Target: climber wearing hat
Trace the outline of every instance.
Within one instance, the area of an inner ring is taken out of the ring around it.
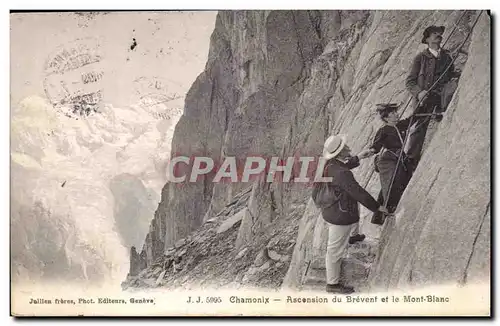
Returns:
[[[343,293],[345,294],[354,292],[354,288],[340,283],[341,260],[347,247],[349,240],[351,231],[357,227],[359,220],[359,213],[358,202],[369,209],[374,212],[379,211],[386,213],[388,212],[364,189],[358,183],[350,170],[359,164],[359,160],[369,156],[369,151],[364,151],[354,158],[351,154],[351,149],[347,146],[345,136],[341,135],[331,136],[325,142],[323,150],[323,158],[327,160],[325,167],[325,177],[332,177],[332,181],[327,185],[334,189],[336,200],[329,206],[321,209],[323,218],[328,224],[328,238],[327,251],[325,259],[326,266],[327,282],[326,291],[333,293]]]
[[[399,166],[397,163],[402,150],[408,126],[410,122],[410,118],[400,120],[397,112],[398,108],[398,104],[394,103],[385,103],[375,105],[380,118],[384,124],[376,133],[372,144],[370,150],[372,154],[379,153],[375,163],[376,171],[378,171],[381,185],[381,191],[378,198],[379,203],[383,204],[388,196],[387,204],[387,208],[390,214],[394,212],[405,189],[412,176],[412,172],[408,165],[406,154],[403,152]],[[383,216],[376,211],[372,219],[372,223],[377,224],[383,224]],[[396,174],[393,179],[394,172]]]
[[[412,94],[413,98],[414,109],[413,113],[420,114],[429,114],[435,112],[440,113],[444,111],[448,96],[444,96],[443,90],[446,84],[456,75],[450,54],[445,50],[441,48],[442,36],[446,27],[433,25],[426,28],[423,33],[422,43],[427,44],[427,48],[418,54],[414,59],[405,83],[407,90]],[[415,116],[413,122],[407,145],[405,149],[412,164],[412,169],[416,168],[424,141],[429,122],[430,122],[430,116]],[[437,121],[442,120],[442,115],[435,115]]]

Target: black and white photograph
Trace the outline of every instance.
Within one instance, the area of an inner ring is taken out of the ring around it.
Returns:
[[[301,10],[153,10],[13,10],[9,11],[10,181],[10,313],[12,317],[291,316],[311,317],[468,316],[492,316],[492,109],[492,30],[494,14],[488,8],[468,10]]]

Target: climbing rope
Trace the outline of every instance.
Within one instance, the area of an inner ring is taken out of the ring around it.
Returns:
[[[447,37],[441,46],[443,49],[445,46],[452,36],[463,18],[467,12],[467,10],[464,10],[454,25],[454,27],[448,35]],[[373,167],[367,179],[363,188],[367,187],[375,171],[375,167],[374,169]],[[405,108],[401,114],[400,114],[399,118],[400,120],[405,111],[407,106],[408,106],[412,99],[412,98],[411,94],[408,98]],[[396,89],[391,96],[388,102],[390,103],[397,91],[397,89]]]
[[[410,119],[410,123],[407,130],[402,148],[399,155],[395,170],[392,176],[391,181],[387,195],[385,197],[383,205],[386,209],[388,201],[390,192],[391,192],[396,173],[399,167],[404,149],[404,147],[408,139],[409,131],[413,121],[413,114]],[[437,84],[455,61],[458,56],[460,52],[459,51],[466,42],[479,19],[483,11],[480,11],[471,29],[468,33],[466,38],[459,47],[456,51],[456,55],[455,56],[445,70],[429,89],[428,91],[432,90]],[[452,30],[443,44],[442,48],[451,37],[458,26],[459,23],[465,14],[466,12],[465,10],[460,17]],[[302,276],[301,283],[303,283],[306,276],[311,265],[312,261],[310,258],[306,265],[305,271]],[[369,175],[363,188],[366,188],[370,181],[374,172],[373,168]],[[412,97],[410,96],[404,109],[402,114],[399,116],[401,117],[411,101]],[[421,103],[424,98],[418,102],[416,107],[418,107]],[[390,99],[394,96],[395,92],[394,92]]]
[[[402,157],[408,138],[410,129],[412,125],[414,116],[413,114],[410,119],[410,122],[407,129],[404,142],[402,146],[394,172],[393,172],[389,188],[384,200],[384,208],[387,208],[387,205],[394,181],[397,172],[401,161]],[[483,12],[482,9],[477,16],[475,21],[463,42],[460,45],[457,49],[454,57],[443,72],[435,82],[431,86],[427,91],[428,93],[434,88],[447,72],[453,64],[457,58],[460,53],[460,49],[461,49],[468,39]],[[417,102],[416,108],[418,108],[425,97]],[[408,101],[404,109],[405,110],[410,102]]]
[[[454,27],[448,35],[447,37],[441,46],[441,48],[444,48],[447,43],[451,38],[461,21],[467,12],[467,10],[464,10],[454,25]],[[399,115],[399,119],[401,119],[407,108],[412,99],[412,96],[410,95],[405,106],[405,108],[401,114]],[[369,183],[374,173],[375,169],[376,168],[372,168],[372,170],[368,177],[368,178],[363,188],[367,188],[366,187]],[[397,89],[395,89],[388,102],[390,103],[397,91]]]
[[[447,37],[442,46],[444,49],[444,47],[453,34],[456,29],[457,29],[460,22],[464,16],[467,12],[465,9],[464,11],[457,21],[454,25],[454,27],[450,33]]]
[[[441,48],[444,48],[447,43],[450,39],[451,37],[454,33],[462,19],[465,15],[467,12],[467,10],[464,10],[462,14],[460,16],[456,23],[455,23],[453,28],[441,46]],[[395,89],[388,102],[390,103],[392,100],[392,99],[398,90],[396,89]],[[407,102],[406,106],[407,105],[411,102],[412,96],[409,96]],[[400,118],[401,118],[404,112],[404,110],[400,116]]]

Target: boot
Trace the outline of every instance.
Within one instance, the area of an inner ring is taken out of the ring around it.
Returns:
[[[374,213],[372,217],[371,222],[373,224],[379,225],[383,225],[385,220],[385,218],[384,213],[378,211]]]
[[[364,240],[366,236],[363,234],[357,234],[353,236],[350,236],[349,239],[349,244],[353,244],[357,242],[363,241]]]
[[[345,294],[349,294],[355,292],[353,287],[347,286],[340,283],[336,283],[338,284],[327,284],[326,287],[326,292],[331,293]]]

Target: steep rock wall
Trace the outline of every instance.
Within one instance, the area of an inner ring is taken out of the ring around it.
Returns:
[[[465,38],[478,12],[468,12],[460,19],[463,12],[435,11],[421,11],[417,12],[376,12],[367,38],[358,44],[358,50],[343,63],[349,68],[338,83],[337,92],[329,103],[330,115],[330,131],[347,134],[349,143],[355,152],[368,146],[380,124],[373,111],[373,104],[381,102],[392,101],[406,104],[409,95],[404,88],[404,80],[414,56],[420,49],[421,31],[427,26],[434,24],[448,26],[444,38],[446,39],[456,23],[460,32],[455,32],[449,39],[445,47],[453,51]],[[298,239],[288,273],[284,281],[284,287],[298,287],[303,281],[303,276],[308,262],[324,257],[326,250],[326,227],[313,203],[309,201],[306,212],[302,218]],[[375,197],[380,188],[378,174],[373,171],[373,160],[365,160],[354,172],[357,179]],[[381,242],[379,253],[391,237],[386,230],[382,235],[381,228],[370,223],[371,214],[361,206],[361,230],[368,236]],[[462,70],[466,62],[470,40],[464,44],[463,52],[456,61],[456,68]],[[442,139],[434,139],[432,130],[441,126],[432,125],[427,136],[427,145],[430,140],[441,143]],[[422,162],[418,169],[425,176],[428,172],[426,168],[427,164]],[[476,195],[489,200],[488,188]],[[424,179],[423,183],[429,184],[433,177],[419,176]],[[371,275],[377,275],[378,265],[372,269]],[[410,198],[409,202],[418,202],[419,198]],[[406,117],[411,111],[411,107],[404,112]],[[415,217],[410,215],[406,217],[410,220]],[[454,96],[460,98],[460,91]],[[485,139],[484,144],[488,146],[489,142]],[[461,83],[471,82],[461,79]],[[414,179],[419,177],[418,171]],[[400,209],[405,207],[403,202]],[[489,67],[487,61],[484,66]],[[397,242],[396,247],[402,244]],[[472,206],[472,202],[466,204]]]
[[[418,286],[445,282],[464,283],[489,279],[490,261],[490,115],[490,28],[488,16],[483,14],[472,34],[467,63],[461,76],[457,91],[440,125],[428,147],[401,203],[401,211],[384,226],[385,246],[372,273],[372,287],[377,288]]]
[[[303,88],[303,79],[313,58],[321,53],[322,47],[313,21],[308,12],[275,11],[271,12],[253,11],[219,12],[211,42],[209,56],[205,71],[199,76],[187,96],[184,113],[176,127],[172,143],[172,155],[207,156],[219,163],[227,156],[240,157],[249,152],[257,153],[262,156],[279,154],[280,144],[288,127],[296,100]],[[213,177],[213,173],[203,177],[199,182],[180,185],[168,184],[163,188],[162,201],[157,213],[167,224],[166,233],[158,238],[167,247],[184,237],[201,224],[206,213],[215,214],[226,204],[233,194],[241,190],[244,185],[212,184]],[[191,173],[182,170],[178,173]]]
[[[210,53],[206,68],[192,87],[186,99],[185,111],[175,130],[172,155],[202,155],[212,157],[217,163],[227,156],[243,157],[254,154],[261,156],[318,156],[326,136],[336,133],[347,133],[350,147],[356,152],[367,146],[381,125],[373,111],[373,104],[385,101],[407,102],[408,94],[404,88],[404,79],[415,54],[420,50],[421,33],[426,26],[434,24],[447,26],[446,37],[456,23],[459,30],[447,42],[446,48],[454,50],[464,38],[478,12],[444,11],[270,11],[219,12],[211,42]],[[257,285],[265,278],[279,278],[270,283],[294,288],[300,285],[307,262],[323,256],[326,242],[325,224],[310,199],[310,189],[302,184],[284,183],[267,183],[259,181],[253,183],[245,213],[231,235],[231,243],[224,242],[225,261],[243,257],[250,262],[269,250],[292,260],[265,265],[272,271],[279,264],[278,273],[262,271],[250,284]],[[163,251],[183,247],[179,240],[185,238],[205,222],[212,221],[236,193],[250,184],[212,184],[213,173],[195,184],[166,184],[142,252],[148,255],[147,266],[151,266],[163,257]],[[400,208],[398,218],[403,221],[413,221],[419,213],[424,187],[429,187],[440,164],[434,161],[435,169],[426,169],[433,155],[440,155],[443,163],[455,157],[456,168],[469,163],[449,146],[462,127],[453,112],[458,105],[465,108],[475,95],[462,85],[457,92],[450,107],[451,114],[437,127],[436,139],[429,131],[427,150]],[[398,273],[397,257],[391,257],[391,248],[402,247],[403,233],[411,227],[407,222],[393,228],[387,223],[381,236],[381,229],[369,223],[369,214],[362,208],[362,231],[375,240],[381,240],[378,263],[372,268],[372,286],[395,286],[400,277],[393,278],[393,269]],[[472,255],[464,249],[462,254],[484,267],[473,273],[483,275],[489,258],[488,224],[486,219]],[[489,149],[489,115],[482,115],[469,125],[470,119],[463,117],[471,131],[471,142],[481,142],[482,154]],[[375,196],[379,189],[378,175],[373,172],[372,160],[366,160],[355,171],[356,178]],[[258,266],[248,263],[236,270],[226,263],[219,264],[220,270],[234,278],[248,280]],[[408,242],[428,241],[415,255],[428,255],[434,241],[434,234],[416,232]],[[452,188],[475,189],[477,197],[489,201],[489,188],[478,179],[477,187],[461,185],[465,180],[458,179]],[[460,207],[469,213],[484,204],[460,196]],[[456,65],[460,69],[467,66],[470,40],[465,45]],[[478,28],[489,28],[489,17],[483,12],[482,25],[476,26],[472,44],[478,44]],[[485,101],[489,99],[489,84],[478,83],[477,89]],[[460,80],[461,85],[477,82],[466,73],[473,70],[472,62]],[[211,266],[215,263],[207,257],[196,262],[198,268]],[[419,259],[423,266],[452,253],[442,253],[431,259]],[[444,210],[436,209],[431,218],[440,222],[446,214]],[[485,48],[474,45],[476,53],[490,57]],[[422,275],[422,279],[433,281],[432,273],[438,273],[437,269]],[[489,69],[489,61],[473,60],[484,69]],[[449,227],[447,237],[461,227]],[[446,156],[436,152],[446,146]],[[444,188],[446,179],[438,179]],[[480,129],[484,138],[474,132]],[[483,166],[482,175],[489,169]],[[485,103],[484,112],[490,113]],[[447,127],[451,132],[440,131]],[[443,189],[435,184],[433,189]],[[433,207],[429,201],[425,207]]]

